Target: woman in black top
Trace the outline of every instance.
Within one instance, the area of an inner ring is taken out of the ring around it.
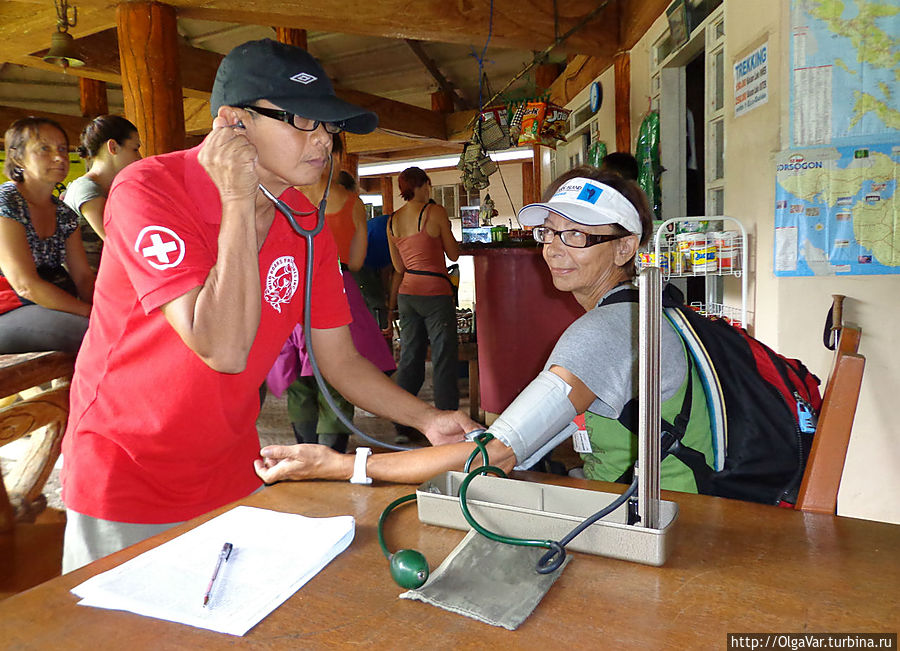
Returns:
[[[58,123],[45,118],[28,117],[15,121],[5,133],[7,155],[3,171],[11,180],[0,185],[0,354],[52,350],[77,351],[88,324],[95,276],[88,263],[77,224],[77,215],[54,195],[54,189],[66,178],[69,168],[67,136]]]

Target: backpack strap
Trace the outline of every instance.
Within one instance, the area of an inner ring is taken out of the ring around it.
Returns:
[[[687,466],[693,473],[699,492],[703,493],[714,470],[707,465],[705,456],[700,452],[683,444],[683,439],[689,422],[692,409],[693,379],[693,364],[691,352],[685,349],[685,357],[687,366],[685,392],[680,411],[672,423],[662,418],[661,423],[663,436],[668,433],[675,441],[669,452]],[[634,398],[626,403],[617,421],[636,436],[638,432],[638,398]],[[634,303],[639,302],[639,293],[637,289],[632,288],[614,292],[601,301],[598,306],[629,302]],[[664,292],[664,304],[677,302],[680,292],[673,285],[666,285],[666,291],[673,290],[669,293]],[[629,469],[618,481],[630,481],[633,470]]]
[[[692,471],[699,492],[703,493],[713,471],[707,464],[705,456],[701,452],[685,445],[683,439],[689,422],[692,409],[693,379],[693,364],[689,351],[684,351],[687,364],[687,374],[685,392],[680,412],[675,418],[673,423],[661,418],[662,436],[668,435],[673,438],[675,442],[668,451],[688,467]],[[637,397],[626,403],[617,421],[637,437],[638,431],[638,411],[639,401]],[[630,468],[618,481],[626,481],[633,472]]]

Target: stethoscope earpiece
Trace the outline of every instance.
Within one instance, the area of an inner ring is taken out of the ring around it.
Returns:
[[[401,549],[391,555],[390,560],[390,573],[395,582],[401,587],[407,589],[416,589],[422,586],[427,581],[429,574],[429,568],[426,558],[421,552],[411,549]]]

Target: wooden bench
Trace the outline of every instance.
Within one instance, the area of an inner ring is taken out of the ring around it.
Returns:
[[[5,478],[0,475],[0,533],[10,533],[17,522],[33,522],[35,518],[46,506],[43,488],[59,456],[61,443],[67,422],[69,385],[74,369],[75,354],[60,352],[0,355],[0,397],[13,396],[28,389],[51,383],[55,385],[28,398],[16,401],[0,410],[0,446],[31,434],[27,451],[17,462]]]

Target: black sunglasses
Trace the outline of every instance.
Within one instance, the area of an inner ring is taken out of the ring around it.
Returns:
[[[325,122],[304,117],[287,111],[256,106],[239,106],[238,108],[252,111],[264,116],[284,122],[301,131],[308,132],[316,131],[320,124],[324,126],[326,132],[330,134],[337,134],[342,132],[345,127],[344,121],[334,122]]]

